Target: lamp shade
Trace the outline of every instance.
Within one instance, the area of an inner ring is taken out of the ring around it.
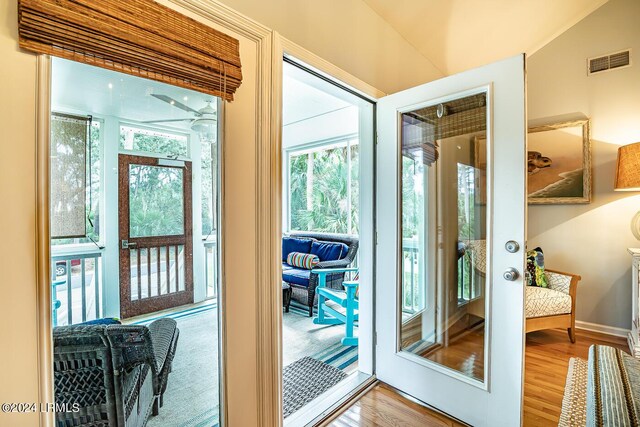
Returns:
[[[615,185],[614,189],[617,191],[640,191],[640,142],[619,147],[618,152]]]

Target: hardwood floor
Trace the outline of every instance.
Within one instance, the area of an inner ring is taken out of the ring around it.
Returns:
[[[525,358],[525,380],[523,425],[541,427],[558,425],[569,360],[572,356],[587,359],[589,347],[593,344],[602,344],[620,348],[628,352],[627,339],[576,329],[576,343],[572,345],[565,330],[548,330],[532,332],[527,334]]]
[[[445,426],[456,427],[463,425],[445,416],[412,401],[399,394],[391,387],[383,383],[379,383],[343,412],[339,417],[327,425],[337,427],[376,426],[402,426],[441,427]]]
[[[523,425],[535,427],[557,426],[559,418],[569,360],[572,356],[587,359],[589,346],[593,344],[602,344],[616,347],[629,351],[625,339],[581,330],[576,331],[576,343],[572,345],[565,330],[549,330],[532,332],[527,335],[525,361],[525,380],[523,410]],[[339,427],[368,426],[404,426],[408,427],[429,426],[459,426],[463,424],[422,406],[406,398],[387,385],[379,383],[350,406],[328,425]]]

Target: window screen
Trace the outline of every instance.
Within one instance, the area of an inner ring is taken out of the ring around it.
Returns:
[[[86,215],[87,147],[90,136],[91,117],[81,116],[76,116],[54,113],[51,118],[51,151],[50,168],[51,182],[55,184],[51,186],[50,204],[51,208],[50,216],[51,238],[63,238],[84,237],[86,233]]]

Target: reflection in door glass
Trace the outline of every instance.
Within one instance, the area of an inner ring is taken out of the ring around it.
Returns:
[[[401,216],[402,224],[400,319],[400,349],[447,367],[479,381],[484,381],[484,361],[486,341],[485,301],[486,277],[485,259],[487,232],[487,186],[486,182],[487,158],[486,132],[487,128],[486,93],[481,93],[402,114]]]
[[[132,164],[129,169],[130,237],[142,237],[176,235],[184,235],[183,169],[173,167],[163,167]]]

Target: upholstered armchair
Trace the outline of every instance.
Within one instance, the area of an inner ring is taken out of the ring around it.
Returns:
[[[545,269],[545,273],[549,287],[525,286],[525,312],[526,324],[525,333],[544,329],[557,328],[566,328],[571,342],[575,342],[575,309],[577,285],[582,278],[578,275]],[[467,256],[471,256],[472,264],[477,273],[484,277],[486,268],[486,240],[471,240],[463,243],[460,247]]]
[[[558,328],[566,328],[571,342],[575,343],[575,309],[577,285],[582,278],[578,275],[545,269],[545,273],[548,283],[548,287],[525,286],[525,301],[526,333],[543,329]]]

